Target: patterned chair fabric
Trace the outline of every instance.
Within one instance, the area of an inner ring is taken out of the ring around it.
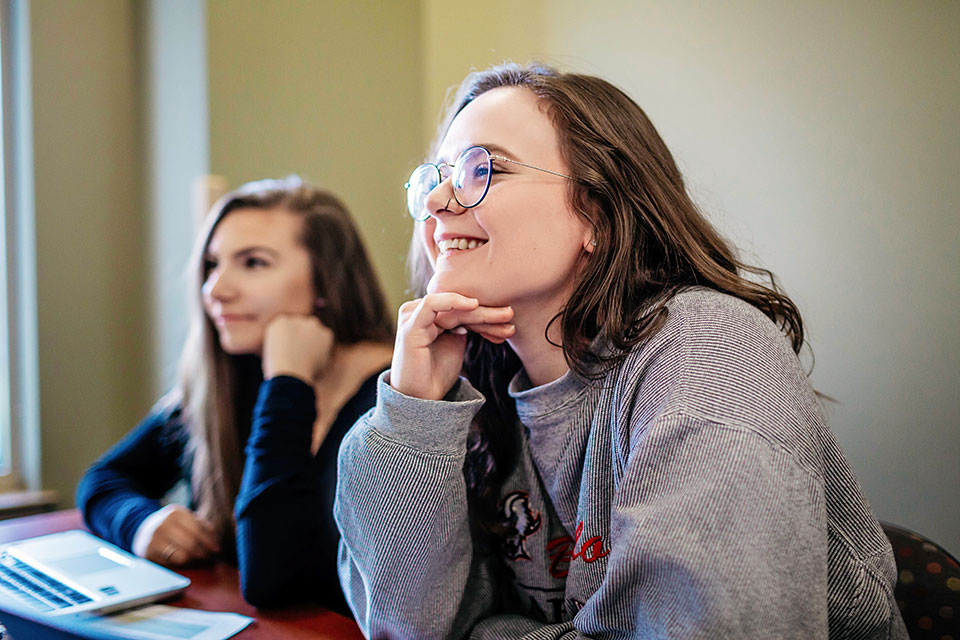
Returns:
[[[911,640],[960,640],[960,564],[950,553],[934,542],[912,531],[887,523],[881,523],[882,527],[892,544],[898,572],[898,580],[895,590],[895,595]]]

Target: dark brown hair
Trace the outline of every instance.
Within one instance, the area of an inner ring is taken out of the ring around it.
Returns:
[[[326,300],[316,314],[332,331],[338,345],[369,341],[392,343],[395,327],[381,288],[359,234],[345,205],[330,193],[291,177],[281,180],[265,180],[249,183],[222,197],[211,209],[195,245],[190,273],[193,293],[190,330],[181,358],[180,380],[173,397],[181,404],[189,433],[189,450],[193,455],[191,475],[194,501],[199,514],[213,522],[222,538],[230,538],[234,533],[233,504],[238,493],[242,471],[242,447],[249,430],[256,389],[263,378],[258,357],[229,355],[221,348],[215,326],[204,311],[201,290],[207,275],[204,256],[217,225],[232,211],[244,208],[269,210],[281,209],[299,216],[303,221],[301,241],[309,254],[312,267],[312,280],[316,295]]]
[[[432,150],[433,156],[456,115],[477,96],[498,87],[520,87],[535,94],[557,133],[560,151],[571,177],[568,196],[571,206],[592,228],[597,246],[578,274],[573,291],[565,307],[551,323],[558,322],[564,355],[572,371],[583,379],[599,378],[622,360],[633,347],[653,335],[665,321],[667,300],[683,289],[695,286],[712,288],[744,300],[764,313],[782,329],[798,353],[804,341],[802,318],[792,301],[781,292],[771,271],[741,263],[733,250],[701,213],[688,194],[674,158],[644,111],[625,93],[605,80],[592,76],[559,72],[545,66],[508,64],[469,74],[461,85],[437,133]],[[471,334],[468,343],[464,374],[489,400],[477,418],[469,443],[465,473],[471,497],[483,520],[494,523],[496,489],[513,463],[514,445],[508,434],[516,413],[505,388],[521,364],[507,344],[495,345]],[[410,258],[411,279],[414,289],[422,294],[432,268],[418,241],[412,242]]]

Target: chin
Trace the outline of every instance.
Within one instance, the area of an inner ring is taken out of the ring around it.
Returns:
[[[503,295],[491,291],[496,287],[485,286],[475,282],[459,282],[449,274],[439,273],[434,273],[427,285],[426,293],[457,293],[464,296],[477,299],[480,305],[492,307],[507,306],[511,303]]]
[[[221,337],[219,343],[222,350],[228,355],[235,356],[258,354],[262,349],[262,344],[251,341],[246,341]]]
[[[233,356],[246,355],[253,352],[251,350],[228,343],[221,342],[221,347],[224,352],[229,355]]]
[[[470,297],[478,297],[478,287],[470,283],[465,283],[457,279],[447,272],[435,272],[427,284],[427,293],[456,293]]]

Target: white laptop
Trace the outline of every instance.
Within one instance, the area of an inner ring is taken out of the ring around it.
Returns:
[[[40,613],[58,615],[86,612],[104,613],[124,609],[178,595],[184,591],[190,583],[189,579],[127,552],[84,531],[72,530],[0,545],[0,594],[8,598],[13,598]]]

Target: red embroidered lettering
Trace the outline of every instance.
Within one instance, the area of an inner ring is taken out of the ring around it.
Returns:
[[[594,536],[589,538],[580,546],[580,539],[583,532],[583,522],[581,521],[576,528],[575,535],[572,539],[568,536],[558,537],[548,542],[546,549],[551,559],[549,571],[554,578],[563,578],[568,575],[570,563],[578,558],[587,563],[592,563],[610,554],[610,549],[603,550],[603,541],[601,536]]]
[[[576,528],[573,543],[573,548],[572,559],[576,559],[581,556],[576,550],[577,545],[581,536],[583,527],[583,523],[581,520]]]
[[[583,530],[583,523],[581,520],[576,529],[573,544],[573,551],[571,555],[571,561],[581,557],[585,562],[590,563],[594,562],[605,556],[609,555],[609,550],[604,551],[603,548],[602,536],[597,536],[591,537],[581,546],[579,551],[576,550]],[[589,554],[586,550],[589,549]]]
[[[551,559],[549,573],[556,578],[565,578],[568,574],[569,564],[571,560],[572,539],[568,536],[564,536],[550,540],[547,545],[546,549]]]
[[[581,555],[586,563],[591,563],[610,554],[609,550],[604,551],[602,548],[602,540],[600,536],[596,536],[587,540],[581,548]]]

